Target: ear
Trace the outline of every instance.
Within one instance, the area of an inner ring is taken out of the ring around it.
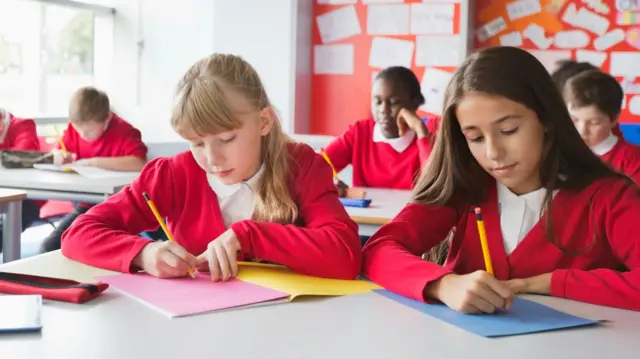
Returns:
[[[260,132],[261,136],[265,136],[269,134],[273,127],[274,123],[276,119],[276,113],[272,107],[268,106],[260,111]]]

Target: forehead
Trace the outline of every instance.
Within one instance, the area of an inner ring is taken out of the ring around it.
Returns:
[[[522,104],[500,96],[496,96],[480,93],[469,93],[462,97],[456,108],[456,116],[461,127],[485,127],[498,124],[497,121],[508,116],[520,118],[535,116],[535,113]]]
[[[607,117],[607,116],[597,109],[597,107],[593,105],[585,106],[575,106],[569,103],[567,105],[569,112],[573,117],[581,119],[601,119]]]
[[[395,82],[388,79],[380,78],[374,82],[373,90],[372,93],[374,97],[390,97],[395,96],[400,97],[406,95],[406,91],[400,86]]]

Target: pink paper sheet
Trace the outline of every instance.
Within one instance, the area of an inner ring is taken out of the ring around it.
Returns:
[[[235,279],[225,282],[212,282],[210,276],[197,273],[195,278],[160,279],[146,274],[126,274],[95,277],[99,281],[107,283],[115,289],[171,317],[177,317],[268,302],[287,298],[289,294],[277,291]]]

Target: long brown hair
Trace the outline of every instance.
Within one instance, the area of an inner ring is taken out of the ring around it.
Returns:
[[[172,126],[177,133],[184,137],[200,136],[232,130],[240,128],[242,124],[230,109],[223,93],[223,89],[233,89],[252,102],[255,109],[259,111],[272,106],[264,87],[255,69],[241,57],[229,54],[214,54],[197,62],[188,70],[179,83],[171,121]],[[290,156],[287,151],[287,144],[290,140],[283,130],[275,110],[273,110],[275,118],[270,134],[262,137],[261,150],[265,170],[258,184],[257,195],[254,202],[253,219],[261,222],[294,223],[298,214],[298,209],[291,196],[287,183]]]
[[[527,51],[512,47],[493,47],[478,51],[467,58],[455,73],[446,90],[443,111],[433,150],[413,191],[413,201],[428,205],[451,205],[463,208],[479,203],[486,198],[486,188],[490,175],[480,166],[471,153],[456,116],[456,107],[465,94],[473,92],[503,97],[522,104],[535,112],[544,129],[543,151],[540,167],[540,177],[542,185],[547,191],[544,201],[542,212],[546,212],[545,231],[548,239],[557,246],[552,228],[551,206],[553,193],[555,189],[582,190],[597,179],[609,177],[629,178],[614,171],[592,152],[576,131],[562,97],[543,65]],[[442,257],[430,256],[430,260],[442,263]],[[445,243],[431,253],[447,253],[441,248]]]

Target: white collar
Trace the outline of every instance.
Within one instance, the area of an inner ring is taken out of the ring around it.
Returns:
[[[266,165],[262,164],[258,171],[250,178],[248,180],[235,184],[224,184],[219,178],[212,174],[207,173],[207,179],[209,184],[219,198],[224,198],[232,195],[239,191],[243,186],[247,186],[256,192],[258,182],[264,171]]]
[[[381,127],[376,123],[373,130],[373,142],[382,142],[387,143],[399,153],[404,152],[411,144],[416,136],[416,133],[412,130],[408,130],[404,135],[397,138],[389,139],[385,137],[382,133]]]
[[[498,202],[501,204],[505,204],[509,202],[518,201],[524,200],[525,204],[532,212],[537,213],[541,213],[541,211],[547,190],[543,187],[537,190],[519,196],[510,191],[506,186],[498,181],[497,181],[497,190]],[[558,192],[554,190],[554,196]]]
[[[0,109],[0,120],[4,121],[3,122],[3,125],[2,130],[0,133],[0,144],[2,144],[3,143],[7,133],[10,125],[11,115],[5,110],[1,108]]]
[[[600,143],[592,147],[591,148],[592,151],[599,156],[602,156],[606,154],[611,151],[618,141],[618,137],[616,136],[612,133],[604,140]]]

